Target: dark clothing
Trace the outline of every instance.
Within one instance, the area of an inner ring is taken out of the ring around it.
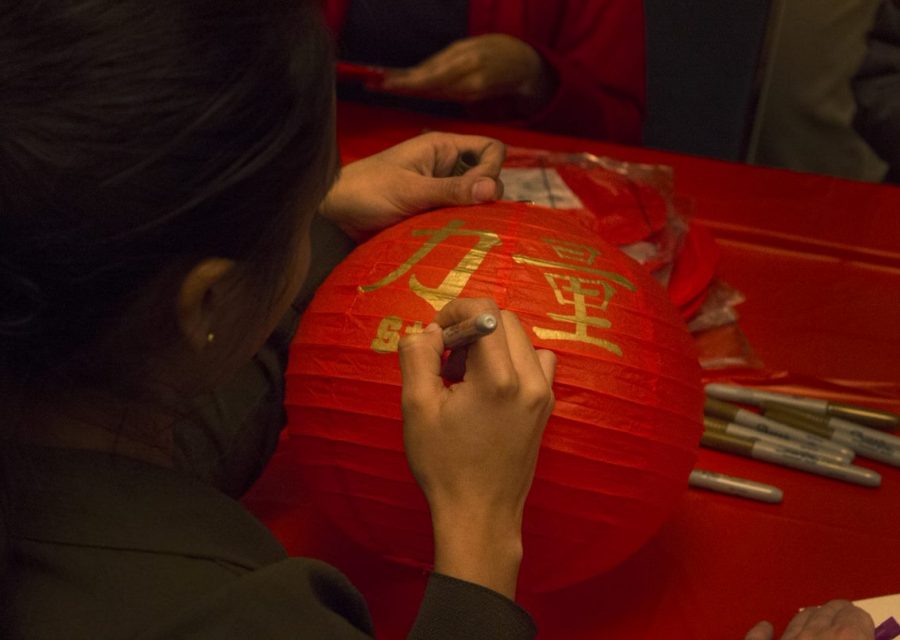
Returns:
[[[323,624],[328,612],[317,613],[322,597],[313,587],[319,580],[331,586],[330,598],[351,621],[343,623],[369,631],[370,623],[364,606],[348,595],[353,589],[333,571],[312,561],[290,560],[269,532],[237,503],[212,488],[176,472],[137,461],[96,453],[35,448],[3,454],[3,467],[14,483],[10,495],[12,557],[5,579],[3,622],[5,638],[85,638],[178,637],[175,630],[199,632],[205,623],[226,617],[238,630],[259,623],[258,631],[301,629],[305,617],[310,620],[310,629]],[[238,633],[230,637],[259,637],[263,634]],[[300,615],[285,615],[298,608]]]
[[[468,25],[468,0],[395,0],[390,2],[350,2],[338,45],[338,56],[350,62],[393,68],[412,67],[456,41],[466,37]],[[423,111],[449,117],[459,117],[465,114],[463,107],[456,103],[367,91],[362,85],[341,83],[337,88],[338,99],[364,102],[378,106]]]
[[[0,444],[2,579],[0,597],[0,638],[33,640],[214,638],[219,639],[371,638],[374,630],[363,598],[339,571],[313,559],[289,558],[267,528],[224,492],[240,496],[267,463],[284,422],[281,389],[288,345],[305,299],[352,244],[329,224],[316,221],[313,232],[315,252],[330,253],[312,260],[319,272],[313,272],[295,307],[260,353],[230,384],[198,402],[198,421],[177,425],[175,469],[96,452]],[[516,640],[535,637],[535,629],[527,613],[502,595],[474,584],[433,573],[410,638],[428,640],[474,638]]]
[[[272,535],[237,502],[178,471],[102,453],[23,446],[0,454],[0,463],[7,481],[10,552],[2,597],[2,636],[11,640],[139,638],[144,640],[170,638],[370,638],[373,629],[363,598],[338,570],[311,559],[290,559]],[[435,574],[431,576],[411,638],[532,638],[535,632],[527,614],[500,594],[472,584]]]
[[[855,122],[856,128],[869,144],[890,166],[887,180],[900,184],[900,0],[883,0],[876,19],[874,28],[870,34],[867,55],[854,81],[854,90],[858,106]]]
[[[389,2],[350,2],[342,29],[338,52],[339,56],[349,61],[399,68],[413,66],[456,41],[465,38],[468,33],[468,0],[393,0]],[[412,33],[417,37],[408,37]]]

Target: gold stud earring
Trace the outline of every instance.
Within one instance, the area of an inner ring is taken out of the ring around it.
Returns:
[[[213,343],[215,339],[215,335],[211,330],[207,335],[207,342],[209,343]]]

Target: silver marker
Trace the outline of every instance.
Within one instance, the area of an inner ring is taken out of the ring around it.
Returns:
[[[853,456],[845,456],[835,451],[801,443],[778,436],[763,432],[731,422],[708,416],[704,416],[704,425],[707,430],[720,432],[754,440],[769,442],[774,445],[793,448],[824,460],[838,464],[850,464]]]
[[[841,465],[822,460],[813,456],[788,447],[781,447],[770,443],[752,440],[714,431],[706,431],[701,438],[701,444],[706,447],[764,461],[771,463],[868,487],[876,487],[881,485],[881,475],[872,470],[854,465]]]
[[[783,498],[783,491],[775,486],[701,469],[693,469],[689,477],[689,486],[725,494],[737,496],[768,503],[780,503]]]
[[[711,398],[707,398],[704,407],[704,412],[709,415],[742,425],[761,432],[775,435],[807,445],[836,452],[850,462],[854,457],[854,452],[850,449],[834,442],[829,439],[829,432],[823,428],[818,430],[803,429],[787,425],[729,403]]]
[[[779,404],[792,409],[820,415],[830,415],[886,430],[894,429],[900,426],[900,416],[886,411],[812,398],[719,383],[712,383],[705,386],[707,394],[718,399],[759,406],[764,402]]]
[[[831,441],[845,445],[855,451],[858,455],[885,463],[900,468],[900,439],[895,436],[838,418],[794,411],[766,403],[765,414],[773,419],[792,425],[799,429],[824,433]]]
[[[482,314],[447,327],[443,329],[442,334],[445,349],[450,350],[458,348],[469,344],[484,336],[491,334],[496,328],[498,324],[496,317],[492,314],[488,313],[482,313]]]

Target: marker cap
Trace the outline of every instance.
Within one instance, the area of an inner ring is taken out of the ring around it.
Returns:
[[[827,439],[831,437],[833,430],[828,424],[828,417],[805,413],[789,408],[777,403],[767,401],[762,403],[761,407],[764,416],[775,421],[819,436]]]
[[[701,439],[701,444],[711,448],[730,453],[747,456],[752,454],[754,442],[750,439],[719,432],[717,431],[705,431]]]
[[[820,434],[830,435],[831,431],[827,423],[829,417],[804,413],[799,411],[793,410],[777,403],[765,402],[762,406],[762,411],[765,416],[778,422]]]
[[[865,424],[877,428],[887,430],[896,429],[900,424],[900,416],[889,412],[833,402],[829,404],[828,412],[832,415],[840,417],[851,421]]]
[[[704,412],[709,415],[718,418],[731,421],[737,416],[740,407],[725,401],[709,397],[706,397],[704,405]]]

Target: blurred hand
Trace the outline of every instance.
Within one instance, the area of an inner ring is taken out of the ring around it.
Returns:
[[[789,624],[780,640],[872,640],[874,636],[874,623],[869,615],[848,601],[834,600],[822,606],[806,608],[796,615]],[[774,630],[770,623],[763,621],[754,626],[745,636],[745,640],[773,640]]]
[[[462,206],[492,201],[501,198],[503,188],[498,176],[505,157],[505,145],[496,140],[485,137],[432,132],[413,138],[379,153],[343,167],[339,178],[322,205],[322,215],[338,224],[348,235],[359,241],[416,213],[442,206]],[[459,156],[466,152],[474,153],[480,162],[461,176],[455,177],[451,174]]]
[[[499,311],[492,301],[480,299],[458,299],[444,307],[424,333],[405,336],[400,343],[400,362],[403,378],[404,443],[409,465],[429,503],[434,527],[435,571],[487,586],[514,599],[518,570],[522,555],[521,527],[524,504],[531,485],[544,427],[553,407],[552,385],[555,369],[555,354],[546,350],[535,350],[514,313]],[[463,381],[446,387],[441,375],[442,338],[441,328],[485,312],[494,313],[499,321],[496,331],[468,347]]]
[[[507,96],[519,97],[534,112],[544,105],[552,95],[553,74],[538,52],[521,40],[504,34],[489,34],[459,40],[410,69],[389,70],[381,84],[372,88],[392,92],[466,103],[471,103]]]

